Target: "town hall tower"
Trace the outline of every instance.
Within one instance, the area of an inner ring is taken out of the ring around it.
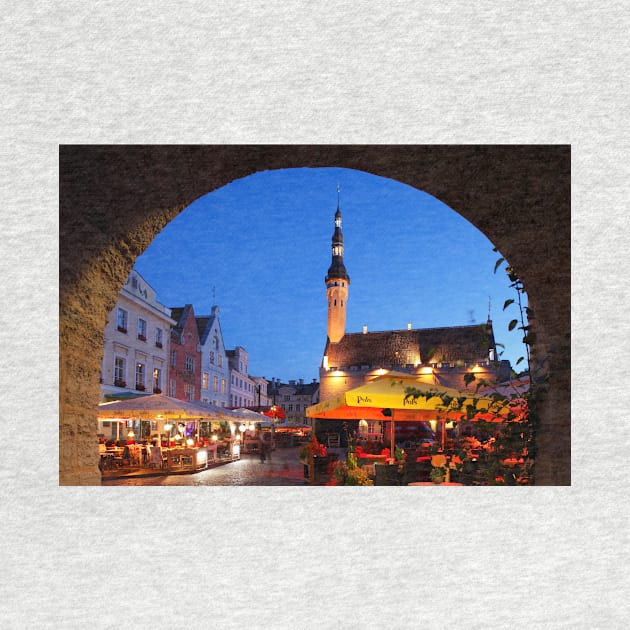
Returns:
[[[340,189],[338,185],[338,204],[334,219],[335,228],[332,239],[332,262],[325,279],[328,303],[328,323],[327,328],[329,341],[333,343],[339,342],[345,334],[347,297],[350,280],[343,261],[343,250],[342,217],[340,209],[339,198]]]

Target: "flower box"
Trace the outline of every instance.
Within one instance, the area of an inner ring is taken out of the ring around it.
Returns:
[[[126,387],[126,382],[123,380],[116,379],[115,381],[114,379],[114,386],[123,388]]]
[[[127,330],[128,329],[122,326],[118,326],[117,329],[119,332],[127,334]]]
[[[137,337],[139,340],[147,342],[146,341],[146,336],[141,334],[138,334]]]
[[[162,392],[162,390],[160,388],[156,387],[153,388],[153,393],[156,394],[161,394]]]
[[[163,346],[162,342],[158,341],[156,341],[155,344],[155,346],[159,348],[163,348]]]
[[[145,391],[145,386],[141,384],[136,384],[136,390],[141,391]]]

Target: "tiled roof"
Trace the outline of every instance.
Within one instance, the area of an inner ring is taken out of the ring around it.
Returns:
[[[333,367],[402,365],[420,363],[455,363],[459,361],[474,362],[488,359],[489,349],[494,347],[492,327],[485,324],[467,326],[360,333],[346,333],[338,343],[327,342],[325,353],[328,357],[328,366]]]
[[[174,328],[180,328],[183,326],[183,322],[181,322],[182,317],[185,309],[185,307],[171,307],[171,315],[172,319],[176,321]]]
[[[215,316],[200,316],[195,318],[199,337],[201,345],[205,344],[205,342],[214,322]]]

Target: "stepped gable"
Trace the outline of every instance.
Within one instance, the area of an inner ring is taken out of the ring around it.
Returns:
[[[325,353],[328,357],[328,365],[333,367],[402,365],[420,363],[452,363],[461,362],[470,363],[486,360],[494,343],[492,327],[483,324],[466,326],[360,333],[346,333],[338,343],[327,342]]]

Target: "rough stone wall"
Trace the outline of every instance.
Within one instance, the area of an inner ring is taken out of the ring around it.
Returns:
[[[536,316],[539,356],[549,358],[550,392],[540,404],[542,417],[537,464],[537,484],[564,485],[570,484],[570,146],[331,146],[327,145],[299,146],[60,146],[60,381],[59,470],[61,485],[99,484],[96,420],[104,327],[117,295],[135,261],[162,228],[195,199],[230,182],[259,171],[282,168],[336,166],[356,169],[397,180],[432,194],[482,230],[510,262],[523,281]]]

